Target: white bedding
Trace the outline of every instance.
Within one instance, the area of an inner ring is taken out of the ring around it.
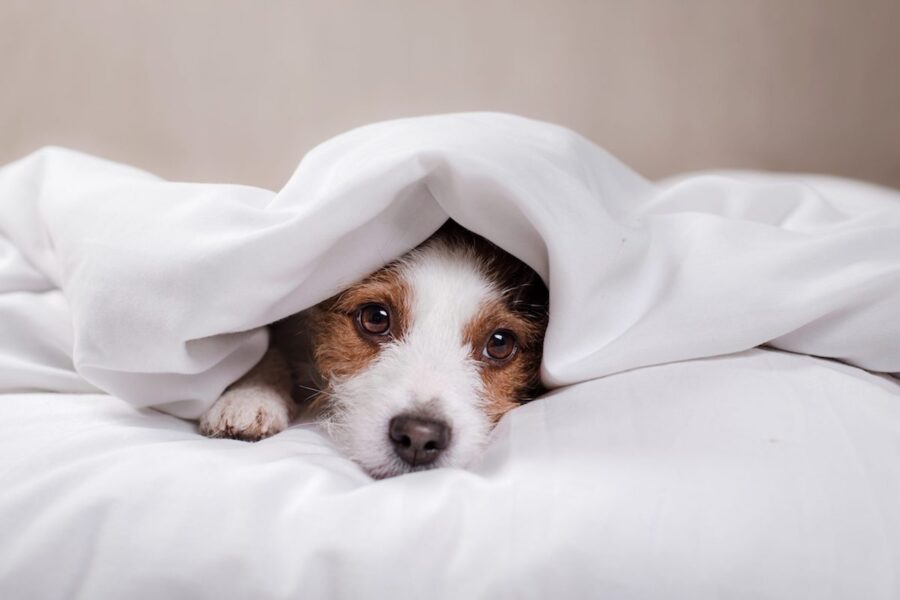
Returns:
[[[593,145],[565,129],[505,115],[475,114],[422,118],[375,125],[342,135],[310,153],[280,193],[232,185],[170,183],[136,170],[64,150],[47,149],[0,170],[0,448],[0,598],[315,597],[896,598],[900,593],[900,388],[893,376],[900,363],[900,193],[831,178],[744,174],[692,175],[658,185],[648,183]],[[259,444],[201,438],[190,421],[262,354],[267,338],[259,326],[314,303],[425,239],[449,215],[530,263],[551,285],[551,312],[542,373],[553,393],[504,417],[482,462],[467,470],[438,470],[375,483],[334,451],[312,425],[300,425]]]

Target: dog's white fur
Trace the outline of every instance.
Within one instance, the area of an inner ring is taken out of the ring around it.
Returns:
[[[477,363],[471,358],[472,350],[463,338],[464,329],[475,317],[486,299],[499,297],[500,292],[478,266],[470,252],[440,243],[429,245],[412,253],[398,267],[411,293],[408,330],[402,339],[389,342],[376,359],[361,372],[332,386],[330,433],[345,452],[375,476],[388,476],[411,470],[396,455],[385,433],[392,418],[405,413],[421,414],[445,421],[452,430],[451,443],[432,466],[465,466],[477,457],[487,438],[492,425],[480,405],[485,401],[483,386]]]
[[[274,435],[287,428],[294,414],[295,406],[291,394],[291,374],[284,358],[279,352],[270,350],[252,370],[227,390],[201,418],[200,429],[203,434],[212,437],[236,437],[241,439],[254,440]]]
[[[326,399],[322,421],[333,439],[342,450],[375,477],[386,477],[426,468],[469,465],[480,453],[493,426],[482,372],[486,367],[481,357],[482,348],[466,339],[466,331],[486,305],[504,300],[505,291],[491,275],[491,267],[472,245],[462,245],[438,236],[412,251],[391,267],[405,289],[405,328],[403,335],[379,340],[377,355],[353,373],[325,383],[321,393]],[[259,440],[287,428],[296,408],[291,396],[291,372],[281,353],[273,348],[252,371],[231,387],[201,419],[200,430],[207,436]],[[445,423],[450,427],[450,443],[432,464],[411,467],[398,456],[388,435],[392,418],[407,414]]]

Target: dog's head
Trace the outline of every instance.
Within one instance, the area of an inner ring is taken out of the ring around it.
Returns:
[[[337,443],[375,478],[435,467],[467,465],[479,454],[491,429],[504,413],[540,393],[539,369],[547,317],[547,289],[534,271],[496,246],[450,222],[421,246],[314,309],[310,316],[313,356],[323,390],[318,399],[324,409],[324,420]]]

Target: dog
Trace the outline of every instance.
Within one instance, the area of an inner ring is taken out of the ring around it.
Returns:
[[[543,340],[548,318],[548,290],[531,268],[490,242],[449,221],[423,244],[337,295],[304,312],[273,324],[269,351],[251,371],[231,386],[201,418],[200,429],[204,435],[255,441],[283,431],[302,408],[322,422],[336,445],[373,477],[382,478],[438,467],[466,467],[480,455],[494,426],[506,412],[541,395],[540,369]]]

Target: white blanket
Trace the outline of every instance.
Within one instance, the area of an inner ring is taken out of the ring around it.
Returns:
[[[900,193],[830,178],[741,174],[688,176],[660,185],[651,184],[581,137],[557,127],[506,115],[470,114],[414,119],[368,126],[329,141],[309,154],[280,193],[234,185],[170,183],[134,169],[61,149],[44,150],[0,170],[0,393],[0,561],[0,597],[385,597],[438,597],[895,598],[900,591],[900,395],[895,379],[804,354],[835,358],[874,372],[900,373]],[[544,379],[556,392],[505,417],[483,462],[469,471],[441,470],[374,483],[334,451],[312,426],[300,426],[256,445],[199,438],[191,424],[143,408],[194,418],[260,357],[268,340],[260,326],[319,301],[424,240],[448,215],[534,266],[551,286],[551,319],[545,346]],[[798,354],[750,348],[763,344]]]

